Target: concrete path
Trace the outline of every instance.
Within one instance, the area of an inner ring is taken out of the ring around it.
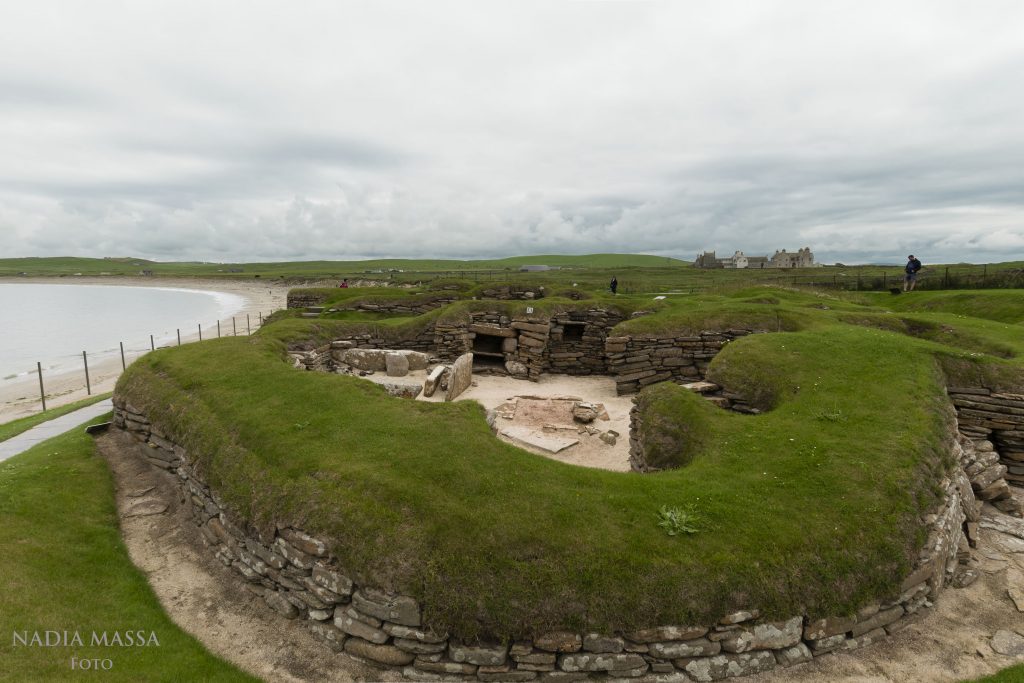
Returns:
[[[0,462],[26,451],[41,442],[59,435],[87,421],[100,416],[112,410],[112,402],[109,398],[102,401],[40,424],[20,434],[0,443]]]

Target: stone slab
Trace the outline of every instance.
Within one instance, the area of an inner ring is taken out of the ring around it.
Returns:
[[[518,445],[534,448],[553,454],[557,453],[579,443],[579,439],[540,432],[522,426],[511,426],[501,430],[501,434],[511,440]]]

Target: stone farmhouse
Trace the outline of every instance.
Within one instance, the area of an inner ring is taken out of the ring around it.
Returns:
[[[733,256],[724,258],[717,258],[715,251],[706,251],[696,257],[693,266],[699,268],[752,269],[777,268],[798,268],[817,267],[823,265],[814,262],[814,257],[809,247],[805,247],[795,252],[788,252],[784,249],[776,251],[771,257],[763,256],[747,256],[741,251],[734,252]]]

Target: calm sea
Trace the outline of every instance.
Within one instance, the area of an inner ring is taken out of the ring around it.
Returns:
[[[10,284],[0,284],[0,382],[10,381],[23,374],[35,372],[37,361],[42,362],[45,371],[58,372],[81,369],[81,352],[86,350],[91,358],[119,354],[119,342],[124,342],[126,351],[134,355],[150,348],[149,335],[153,334],[157,346],[176,342],[176,329],[181,329],[183,337],[197,332],[197,325],[202,324],[205,338],[215,336],[216,320],[229,318],[243,307],[244,299],[234,294],[169,288],[94,285]],[[230,320],[225,333],[230,334]]]

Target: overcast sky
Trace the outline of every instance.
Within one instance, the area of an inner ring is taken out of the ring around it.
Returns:
[[[365,2],[59,2],[0,0],[0,257],[40,255],[128,255],[167,260],[243,261],[393,257],[487,257],[549,253],[631,252],[692,258],[702,249],[758,255],[810,245],[821,262],[902,262],[911,251],[927,263],[1024,259],[1024,6],[1023,2],[822,2]]]

